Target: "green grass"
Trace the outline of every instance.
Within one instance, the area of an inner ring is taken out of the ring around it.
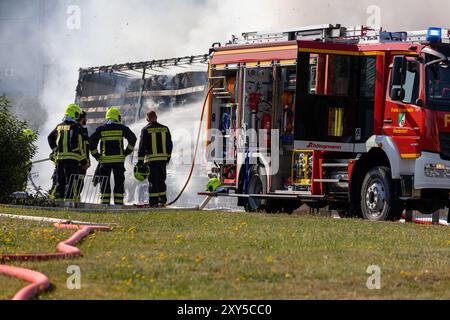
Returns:
[[[3,276],[0,275],[0,300],[2,300],[11,299],[14,295],[15,293],[28,284],[27,282],[18,280],[13,278],[7,278]]]
[[[87,221],[119,223],[113,232],[100,232],[92,235],[79,245],[83,258],[62,261],[14,263],[14,265],[28,267],[46,273],[53,285],[53,290],[38,297],[42,299],[422,299],[450,299],[450,229],[443,227],[368,222],[359,220],[337,220],[307,216],[262,215],[239,213],[195,212],[157,212],[118,214],[97,214],[20,210],[0,207],[0,212],[68,218]],[[47,232],[52,226],[0,218],[2,233],[0,240],[0,252],[29,252],[54,251],[55,244],[72,232],[68,231]],[[71,264],[80,266],[82,274],[82,290],[66,289],[67,269]],[[382,271],[382,290],[367,290],[366,283],[369,276],[366,272],[369,265],[379,265]],[[0,276],[0,298],[10,298],[24,282]],[[5,242],[3,234],[10,234],[13,229],[12,241]]]
[[[14,220],[10,219],[0,218],[0,253],[27,253],[50,252],[55,250],[55,243],[56,243],[69,237],[74,231],[53,228],[52,224],[46,223]]]

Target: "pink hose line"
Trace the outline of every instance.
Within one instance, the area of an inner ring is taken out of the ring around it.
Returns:
[[[31,299],[40,292],[46,291],[50,286],[49,280],[46,276],[41,273],[31,270],[22,268],[3,265],[0,265],[0,274],[1,274],[30,282],[31,284],[23,288],[15,294],[12,300],[29,300]]]
[[[68,239],[58,243],[56,247],[58,252],[54,253],[28,254],[5,254],[0,255],[0,262],[11,261],[45,261],[53,259],[64,259],[77,257],[81,255],[80,250],[74,246],[94,231],[110,231],[111,227],[99,226],[82,226],[56,223],[55,227],[59,229],[67,229],[78,230]],[[0,274],[16,278],[30,282],[31,284],[23,288],[14,296],[13,300],[29,300],[39,293],[48,290],[50,283],[46,276],[38,272],[28,269],[4,265],[0,265]]]

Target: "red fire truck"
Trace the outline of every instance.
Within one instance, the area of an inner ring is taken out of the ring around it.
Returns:
[[[291,213],[305,203],[313,208],[328,207],[344,216],[359,215],[368,220],[398,220],[405,209],[429,214],[449,206],[450,178],[450,57],[449,30],[440,28],[411,32],[388,32],[362,27],[346,27],[339,25],[322,25],[280,32],[250,32],[234,38],[226,45],[215,44],[211,49],[209,84],[213,87],[208,106],[208,130],[223,134],[220,138],[210,133],[208,138],[207,157],[212,166],[210,176],[219,178],[223,186],[220,191],[213,190],[207,195],[237,197],[239,205],[250,211],[283,212]]]

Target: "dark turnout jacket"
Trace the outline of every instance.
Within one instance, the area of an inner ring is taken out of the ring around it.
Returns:
[[[82,132],[83,143],[82,150],[82,155],[86,157],[88,165],[90,165],[90,160],[89,141],[89,136],[87,128],[84,127],[80,125]]]
[[[102,164],[121,163],[125,162],[125,157],[131,154],[133,151],[137,141],[136,135],[126,126],[119,123],[113,122],[111,123],[107,123],[97,128],[94,134],[90,137],[89,146],[92,155]],[[127,147],[124,146],[124,138],[128,141]],[[97,149],[100,142],[100,153]]]
[[[166,162],[170,160],[173,148],[173,144],[169,128],[157,122],[152,122],[142,129],[141,134],[138,155],[138,160],[145,163],[156,162]]]
[[[56,161],[73,160],[79,161],[81,165],[86,165],[88,161],[86,155],[83,151],[84,144],[83,139],[84,134],[83,129],[78,123],[66,120],[58,125],[56,127],[48,136],[48,143],[53,152]]]

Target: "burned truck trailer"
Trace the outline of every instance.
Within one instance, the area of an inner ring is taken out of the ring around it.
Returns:
[[[205,65],[208,61],[208,55],[200,55],[187,57],[105,66],[80,69],[75,101],[82,109],[88,113],[88,128],[90,132],[104,122],[107,109],[113,106],[118,108],[122,114],[123,123],[129,125],[145,117],[145,113],[150,109],[162,112],[174,107],[178,107],[201,100],[204,96],[207,85],[207,74]]]

